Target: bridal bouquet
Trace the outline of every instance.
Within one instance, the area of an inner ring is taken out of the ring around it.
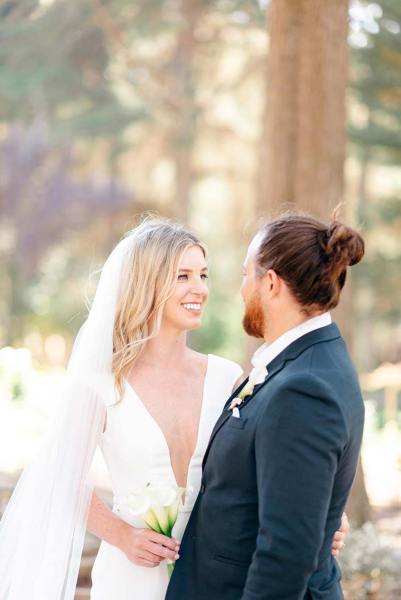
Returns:
[[[123,508],[133,515],[142,517],[149,528],[168,537],[172,537],[172,530],[176,522],[178,515],[179,504],[186,493],[190,493],[190,489],[170,485],[160,486],[156,486],[149,483],[144,488],[136,490],[130,493],[125,497],[116,499],[116,504],[117,510]],[[167,567],[170,578],[175,565],[174,561],[167,560]]]

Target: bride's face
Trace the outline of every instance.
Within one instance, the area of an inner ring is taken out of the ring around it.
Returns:
[[[195,329],[200,327],[202,314],[209,295],[208,284],[208,275],[206,261],[202,250],[197,246],[191,246],[185,250],[181,259],[175,289],[173,294],[168,300],[165,305],[163,313],[163,323],[172,326],[181,331]]]

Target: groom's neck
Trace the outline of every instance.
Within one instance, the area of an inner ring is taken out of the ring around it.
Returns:
[[[288,305],[286,306],[278,307],[278,309],[272,313],[272,311],[268,311],[264,335],[264,339],[267,344],[270,344],[287,332],[300,325],[318,314],[306,314],[299,305],[294,306]]]

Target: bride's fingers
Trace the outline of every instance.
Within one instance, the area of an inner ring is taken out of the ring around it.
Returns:
[[[340,530],[342,532],[346,535],[348,534],[350,530],[350,526],[348,518],[345,512],[342,515],[341,521],[341,525]]]
[[[335,533],[332,544],[332,555],[336,557],[337,556],[339,555],[340,550],[342,550],[345,546],[345,545],[344,541],[346,536],[344,532],[341,530]]]
[[[142,560],[144,560],[151,563],[155,566],[156,566],[161,563],[162,558],[149,551],[145,549],[143,549],[138,551],[138,558]]]
[[[344,541],[345,539],[345,534],[340,530],[341,531],[337,531],[334,536],[334,541]]]
[[[161,563],[156,563],[149,561],[145,559],[139,558],[136,562],[137,565],[152,568],[156,567]]]
[[[151,541],[164,546],[174,551],[178,550],[180,546],[180,541],[168,537],[158,533],[151,530],[146,530],[149,532],[148,537]]]
[[[167,558],[174,561],[180,557],[175,550],[171,550],[159,544],[150,541],[147,546],[147,550],[148,550],[161,559],[161,560]]]

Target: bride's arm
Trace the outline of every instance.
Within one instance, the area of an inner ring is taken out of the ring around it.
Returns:
[[[93,493],[90,505],[87,524],[87,529],[96,536],[110,544],[118,547],[120,546],[122,537],[124,536],[126,523],[116,516],[103,502],[95,493]]]
[[[160,534],[148,529],[135,528],[121,519],[110,510],[95,493],[93,493],[90,505],[87,525],[87,529],[95,535],[110,544],[115,546],[125,553],[129,560],[134,563],[142,566],[153,567],[158,566],[162,560],[166,559],[177,560],[179,547],[179,542],[166,536]]]

